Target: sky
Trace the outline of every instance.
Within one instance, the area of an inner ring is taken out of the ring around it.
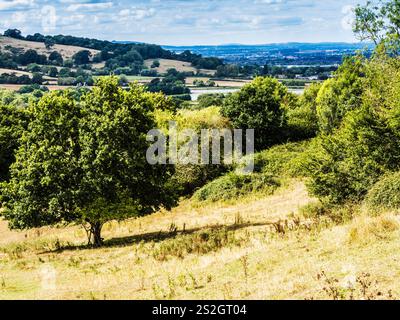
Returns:
[[[355,42],[351,27],[353,17],[352,8],[366,0],[135,0],[131,1],[125,0],[116,1],[100,0],[0,0],[0,32],[9,28],[19,28],[25,35],[34,33],[51,34],[64,34],[109,40],[128,41],[135,41],[165,45],[214,45],[238,43],[245,44],[258,44],[296,42]]]

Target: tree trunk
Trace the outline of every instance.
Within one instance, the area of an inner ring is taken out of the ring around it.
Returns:
[[[91,225],[91,231],[90,229],[91,237],[90,242],[96,247],[101,247],[103,244],[103,239],[101,236],[102,225],[100,222],[96,222],[92,224]]]

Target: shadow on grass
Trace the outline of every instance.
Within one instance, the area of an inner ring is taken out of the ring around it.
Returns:
[[[259,223],[248,223],[234,224],[229,226],[217,225],[207,226],[199,228],[194,228],[185,230],[171,231],[162,231],[149,233],[130,236],[109,239],[104,241],[103,246],[99,247],[95,247],[91,245],[70,245],[64,246],[58,249],[45,252],[42,254],[53,253],[58,253],[66,251],[93,249],[91,250],[99,249],[120,247],[124,247],[143,242],[159,242],[175,238],[182,235],[188,235],[207,230],[217,230],[225,228],[228,231],[234,231],[250,227],[254,227],[265,226],[274,224],[270,222],[261,222]]]

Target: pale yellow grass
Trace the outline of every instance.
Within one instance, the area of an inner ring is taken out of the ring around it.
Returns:
[[[55,45],[48,50],[46,48],[44,43],[21,40],[2,36],[0,36],[0,50],[6,50],[6,47],[9,46],[26,51],[30,49],[36,50],[40,54],[50,55],[51,52],[56,51],[62,55],[64,59],[70,59],[73,55],[79,51],[84,50],[89,50],[93,56],[99,52],[98,50],[83,48],[84,47],[61,45]]]
[[[18,76],[27,75],[30,77],[32,77],[32,74],[29,72],[17,70],[10,69],[0,68],[0,75],[5,74],[14,74]]]
[[[49,85],[45,85],[50,91],[61,90],[63,90],[71,88],[75,88],[75,86],[62,86],[51,84]],[[17,91],[22,87],[25,85],[4,84],[0,84],[0,88],[3,88],[9,90]],[[54,83],[54,81],[49,81],[49,83]],[[89,86],[88,88],[90,88]]]
[[[18,76],[26,75],[30,77],[31,79],[33,76],[34,75],[30,72],[19,70],[8,69],[0,68],[0,75],[5,74],[14,74]],[[57,78],[47,76],[43,76],[43,78],[45,81],[49,81],[49,83],[57,83]],[[19,88],[21,86],[14,86],[16,87],[11,87],[11,89],[14,88],[18,88],[17,91]],[[1,84],[0,86],[2,86]]]
[[[222,80],[214,80],[208,77],[187,77],[186,80],[186,85],[190,86],[194,86],[194,81],[199,80],[199,81],[203,81],[204,83],[211,79],[211,80],[215,82],[215,86],[218,87],[240,88],[241,88],[245,85],[251,82],[251,80],[228,79]]]
[[[271,196],[250,197],[229,203],[198,205],[188,200],[169,213],[160,212],[148,217],[117,223],[110,223],[105,228],[104,233],[108,246],[100,249],[72,248],[54,252],[54,242],[57,238],[61,243],[82,244],[85,240],[83,231],[76,227],[61,229],[46,228],[20,233],[7,231],[3,221],[0,230],[0,286],[0,298],[29,299],[33,298],[56,299],[154,299],[285,299],[328,298],[322,290],[324,284],[317,280],[317,274],[323,271],[341,281],[350,275],[368,271],[378,282],[381,290],[393,289],[394,294],[400,291],[400,231],[396,224],[384,228],[385,238],[374,238],[368,243],[352,240],[352,231],[358,224],[313,228],[309,230],[294,230],[283,235],[272,232],[269,223],[298,215],[299,206],[316,201],[307,195],[306,189],[301,181],[292,181],[291,187],[284,187]],[[188,254],[181,258],[172,257],[161,261],[154,258],[152,252],[166,241],[173,241],[184,235],[167,234],[172,223],[181,231],[184,224],[188,235],[192,229],[201,229],[222,224],[236,230],[236,236],[248,238],[241,246],[227,247],[205,254]],[[360,218],[368,224],[389,225],[381,218]],[[165,240],[155,240],[160,231],[166,236]],[[124,238],[120,241],[108,241],[116,237]],[[392,214],[384,219],[398,219]]]
[[[174,60],[166,59],[147,59],[149,60],[145,60],[145,64],[149,69],[153,63],[154,60],[158,60],[160,63],[160,67],[152,69],[155,70],[160,74],[164,74],[166,73],[168,69],[175,69],[180,72],[192,72],[196,73],[197,69],[192,66],[191,63]],[[204,74],[213,75],[215,74],[215,70],[211,70],[201,69],[200,72]]]

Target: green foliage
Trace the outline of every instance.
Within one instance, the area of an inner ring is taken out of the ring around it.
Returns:
[[[160,61],[158,60],[154,60],[151,66],[151,68],[156,68],[160,67]]]
[[[247,175],[231,172],[209,183],[195,193],[194,198],[199,201],[209,201],[214,202],[224,200],[228,200],[253,193],[259,193],[270,194],[279,186],[279,182],[270,175],[269,174],[257,173]]]
[[[162,206],[169,208],[175,203],[175,198],[167,184],[172,167],[150,166],[145,159],[149,144],[146,140],[146,133],[155,127],[152,111],[160,102],[160,97],[146,92],[140,86],[132,86],[128,92],[120,88],[116,77],[99,79],[96,87],[84,96],[78,105],[69,91],[51,93],[46,95],[32,108],[32,120],[21,139],[21,145],[16,155],[16,160],[11,167],[11,178],[9,183],[3,184],[2,195],[6,210],[4,215],[13,228],[23,229],[61,223],[86,223],[90,225],[89,234],[93,234],[93,244],[100,245],[102,241],[100,234],[102,225],[110,220],[142,215],[150,213]]]
[[[305,156],[309,146],[309,142],[302,142],[300,143],[289,143],[276,146],[262,152],[254,154],[254,172],[259,173],[263,173],[283,177],[287,176],[292,177],[304,176],[306,173],[303,168]],[[239,170],[243,167],[240,163],[235,169]]]
[[[368,0],[364,5],[358,5],[355,9],[355,21],[353,30],[361,41],[373,41],[378,47],[380,51],[382,49],[388,53],[398,55],[400,52],[400,36],[399,32],[400,28],[400,3],[398,0],[378,1],[372,1]]]
[[[193,194],[193,192],[203,186],[208,182],[218,177],[222,174],[226,172],[228,168],[224,165],[196,165],[190,164],[186,165],[178,164],[173,179],[180,191],[180,195],[185,196]],[[199,133],[203,129],[222,129],[231,127],[229,121],[220,114],[220,108],[216,107],[211,107],[197,111],[187,110],[179,110],[175,116],[171,118],[164,118],[164,121],[174,119],[177,123],[179,131],[182,131],[186,129],[192,129]]]
[[[74,63],[77,65],[84,65],[89,63],[90,62],[91,52],[88,50],[82,50],[78,52],[73,56]]]
[[[313,84],[306,88],[303,94],[296,103],[293,104],[294,108],[293,107],[288,110],[287,117],[287,128],[288,136],[292,141],[296,141],[312,138],[317,134],[319,129],[316,108],[316,99],[321,86],[320,84]]]
[[[225,97],[225,95],[224,94],[220,94],[216,93],[218,94],[203,94],[199,96],[197,101],[198,103],[198,109],[202,109],[207,108],[213,106],[222,107]]]
[[[317,196],[324,198],[333,203],[342,203],[348,200],[360,201],[368,190],[386,170],[394,169],[399,165],[398,161],[400,154],[398,147],[400,142],[399,138],[375,112],[366,106],[364,109],[353,111],[346,119],[342,129],[332,136],[321,135],[315,142],[314,148],[311,148],[308,165],[309,173],[312,179],[309,185],[312,193]]]
[[[400,125],[400,114],[398,101],[400,97],[400,71],[398,59],[388,57],[384,55],[376,55],[365,65],[365,77],[362,82],[363,92],[358,106],[346,115],[340,128],[330,135],[323,134],[315,140],[305,163],[311,178],[309,186],[312,193],[320,198],[325,199],[332,203],[343,203],[349,200],[360,201],[383,174],[388,171],[398,171],[400,167],[400,151],[398,147],[400,143],[399,129]]]
[[[283,130],[286,122],[285,103],[285,99],[288,95],[287,88],[275,79],[269,78],[258,77],[252,82],[244,86],[240,91],[233,94],[226,98],[221,111],[224,116],[230,119],[234,128],[245,129],[255,129],[255,146],[258,151],[266,148],[281,141]]]
[[[19,140],[26,129],[29,121],[29,113],[23,108],[18,108],[12,105],[6,106],[0,103],[0,181],[6,181],[10,178],[10,174],[9,170],[11,165],[15,160],[15,152],[20,145]]]
[[[324,82],[318,93],[316,100],[316,109],[320,131],[327,133],[331,133],[335,129],[339,127],[346,113],[360,106],[363,85],[362,84],[362,78],[364,75],[364,61],[359,57],[354,57],[350,58],[347,58],[337,72],[335,77]]]
[[[386,174],[370,189],[366,198],[366,203],[371,207],[376,208],[380,208],[392,210],[398,210],[400,207],[400,172],[395,172]]]
[[[51,62],[61,66],[62,64],[63,66],[63,59],[62,55],[58,52],[57,51],[53,51],[49,56],[49,61],[51,61]]]

